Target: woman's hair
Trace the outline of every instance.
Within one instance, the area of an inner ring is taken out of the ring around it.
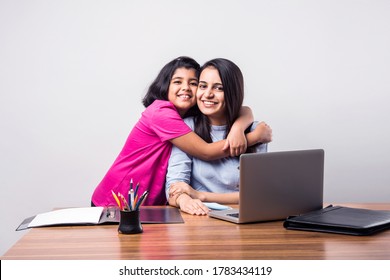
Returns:
[[[233,124],[239,116],[240,109],[241,109],[244,97],[244,81],[242,73],[239,67],[231,61],[223,58],[217,58],[207,62],[201,67],[200,72],[209,67],[217,69],[222,82],[224,92],[226,123],[227,125],[225,137],[226,138]],[[195,117],[195,132],[204,140],[210,144],[212,141],[210,133],[211,129],[207,116],[200,114]]]
[[[184,56],[180,56],[166,64],[161,70],[155,79],[149,87],[147,92],[142,101],[143,105],[147,107],[152,104],[156,100],[168,100],[168,93],[170,82],[175,72],[179,68],[194,69],[196,73],[195,73],[197,78],[199,77],[199,73],[200,65],[193,59],[189,57]]]

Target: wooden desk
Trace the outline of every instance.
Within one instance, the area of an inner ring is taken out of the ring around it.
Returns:
[[[66,259],[160,259],[164,260],[177,259],[189,260],[230,259],[271,259],[275,260],[294,259],[298,260],[315,259],[347,259],[351,260],[362,259],[390,259],[390,230],[366,237],[287,230],[283,228],[282,221],[239,225],[234,224],[203,216],[193,216],[182,213],[185,224],[144,224],[144,233],[135,235],[122,235],[117,232],[117,225],[84,226],[76,226],[41,228],[30,229],[1,259],[38,259],[42,260],[55,259],[59,260]],[[375,209],[390,210],[390,203],[384,204],[336,204],[346,206]]]

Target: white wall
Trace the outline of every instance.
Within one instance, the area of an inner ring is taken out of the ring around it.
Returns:
[[[383,0],[265,1],[261,0],[245,1],[222,0],[218,1],[141,0],[104,1],[0,0],[0,159],[1,255],[25,233],[13,231],[24,218],[59,207],[76,206],[88,206],[92,192],[116,156],[143,109],[141,99],[147,87],[163,65],[177,56],[186,55],[194,57],[201,63],[216,57],[230,58],[240,66],[246,79],[246,104],[251,106],[257,119],[266,121],[273,127],[275,140],[270,146],[270,151],[316,148],[324,148],[326,152],[325,200],[329,202],[390,202],[390,150],[389,107],[390,85],[390,2]]]

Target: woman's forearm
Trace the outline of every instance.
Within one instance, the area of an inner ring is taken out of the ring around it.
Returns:
[[[198,192],[199,194],[199,199],[203,201],[204,202],[214,202],[224,204],[238,204],[239,202],[239,193],[237,192],[227,193],[223,193],[203,192]]]

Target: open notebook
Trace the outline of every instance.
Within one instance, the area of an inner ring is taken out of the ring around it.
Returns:
[[[80,207],[78,208],[69,208],[51,211],[27,218],[22,222],[16,230],[23,230],[28,228],[49,226],[72,225],[95,225],[113,223],[119,223],[119,219],[120,215],[119,208],[113,207]],[[157,208],[140,207],[140,217],[141,223],[184,223],[180,213],[179,209],[171,207],[155,207]]]

